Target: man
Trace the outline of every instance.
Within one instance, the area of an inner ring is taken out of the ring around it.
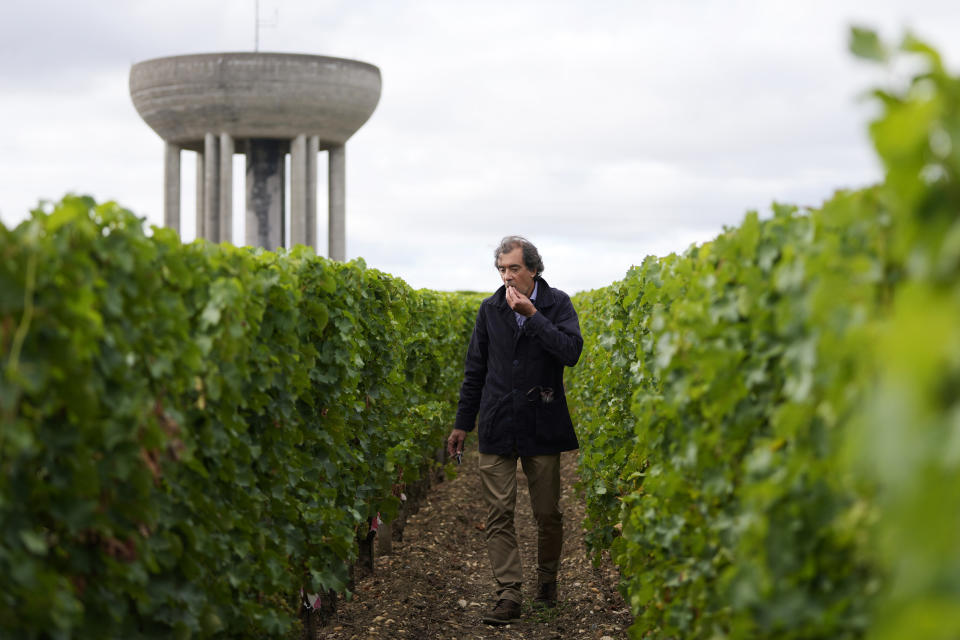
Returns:
[[[576,312],[567,294],[551,287],[542,279],[543,262],[535,246],[520,236],[508,236],[502,240],[493,257],[504,285],[482,302],[468,349],[455,426],[446,445],[451,456],[462,452],[466,435],[478,421],[479,463],[483,494],[488,507],[485,536],[498,598],[496,605],[482,619],[488,624],[507,624],[520,618],[522,569],[514,523],[517,461],[518,457],[528,480],[532,509],[538,528],[538,561],[536,606],[555,606],[557,601],[557,575],[562,545],[562,514],[559,509],[560,485],[560,452],[579,448],[567,407],[563,382],[563,367],[577,364],[583,344]]]

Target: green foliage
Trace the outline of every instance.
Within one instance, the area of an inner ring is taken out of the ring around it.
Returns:
[[[920,71],[903,86],[873,92],[883,111],[869,129],[886,173],[882,185],[837,195],[816,210],[777,205],[766,220],[751,211],[740,226],[680,255],[646,259],[622,280],[576,297],[586,345],[568,392],[581,432],[581,483],[587,499],[587,537],[595,552],[610,548],[636,619],[632,637],[697,638],[955,638],[960,632],[960,222],[960,82],[948,73],[935,49],[911,36],[894,48],[866,29],[854,29],[850,49],[867,60],[894,65],[904,54],[920,59]],[[451,422],[463,355],[480,296],[417,291],[360,263],[334,264],[301,248],[277,254],[202,243],[184,245],[167,229],[145,236],[140,219],[112,204],[71,196],[13,229],[0,231],[0,636],[16,638],[282,636],[291,625],[290,593],[298,588],[344,590],[357,534],[376,513],[395,513],[394,484],[417,478]]]
[[[960,633],[960,390],[960,134],[960,79],[947,73],[937,52],[930,46],[908,35],[899,49],[920,59],[920,70],[903,89],[879,93],[884,110],[869,130],[886,169],[884,189],[889,198],[894,237],[890,247],[890,267],[902,275],[886,314],[878,319],[873,348],[877,355],[876,380],[854,424],[848,450],[852,467],[874,486],[875,518],[871,554],[887,579],[870,637],[880,639],[909,637],[956,638]]]
[[[699,638],[949,638],[960,634],[960,460],[957,431],[960,402],[960,81],[946,73],[933,48],[908,36],[900,50],[919,55],[925,66],[905,89],[875,92],[885,109],[870,130],[887,174],[883,185],[857,192],[839,192],[819,209],[802,211],[776,204],[769,220],[750,212],[741,225],[684,254],[646,260],[619,282],[576,298],[586,339],[581,365],[572,371],[570,397],[582,430],[581,482],[586,495],[588,540],[596,552],[609,546],[623,576],[623,590],[636,616],[632,637]],[[855,29],[850,47],[861,56],[878,61],[896,60],[892,49],[871,32]]]
[[[296,617],[288,597],[303,585],[312,591],[345,589],[357,533],[375,513],[395,511],[394,484],[429,464],[452,419],[463,358],[479,297],[412,290],[401,281],[355,263],[332,263],[301,247],[281,254],[198,242],[184,246],[169,229],[144,235],[141,220],[115,205],[72,196],[9,231],[0,225],[0,523],[0,637],[63,637],[281,637]]]

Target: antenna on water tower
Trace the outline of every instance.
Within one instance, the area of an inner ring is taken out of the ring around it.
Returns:
[[[260,4],[259,0],[255,0],[255,52],[259,52],[259,34],[261,28],[276,28],[278,24],[278,9],[274,9],[273,18],[270,20],[261,20],[259,8]]]

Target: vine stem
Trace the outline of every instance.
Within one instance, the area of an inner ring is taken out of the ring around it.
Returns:
[[[34,294],[36,286],[37,251],[33,251],[27,259],[23,314],[12,341],[10,355],[7,362],[6,371],[8,381],[13,382],[12,377],[18,370],[21,351],[31,324],[34,311]],[[15,393],[10,407],[4,412],[5,422],[11,422],[19,399],[19,393]],[[4,430],[0,430],[0,455],[4,448]]]
[[[12,374],[18,368],[20,353],[31,323],[34,310],[34,294],[36,283],[37,252],[33,252],[28,258],[24,299],[24,309],[21,321],[17,328],[11,347],[11,352],[7,367],[8,373]]]

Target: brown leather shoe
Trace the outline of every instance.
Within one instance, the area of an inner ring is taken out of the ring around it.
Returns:
[[[556,607],[558,599],[557,596],[557,581],[542,583],[538,585],[537,595],[532,604],[536,607],[544,607],[551,608]]]
[[[488,624],[499,625],[503,625],[518,621],[520,618],[520,604],[507,599],[500,599],[497,603],[488,613],[483,616],[483,622]]]

